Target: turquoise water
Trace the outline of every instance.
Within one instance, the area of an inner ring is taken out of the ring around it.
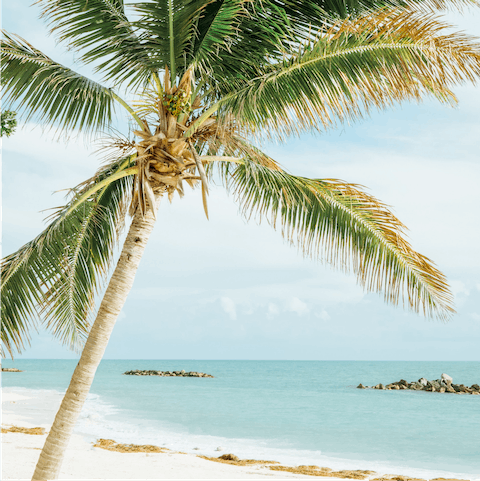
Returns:
[[[117,441],[151,443],[191,452],[213,454],[218,446],[238,455],[277,460],[290,463],[315,464],[339,468],[370,468],[385,472],[429,476],[437,473],[459,476],[480,477],[480,396],[440,394],[424,392],[355,390],[359,382],[368,385],[421,378],[438,379],[443,371],[452,376],[455,382],[471,385],[480,382],[480,362],[397,362],[259,361],[198,361],[106,360],[101,363],[77,430],[93,437],[113,438]],[[3,373],[3,386],[8,389],[42,390],[51,397],[50,406],[60,399],[59,393],[65,390],[77,362],[64,360],[5,360],[3,366],[24,369],[24,373]],[[143,369],[200,371],[215,375],[213,379],[122,376],[123,372],[132,369]],[[46,422],[54,418],[47,405],[32,408],[32,416],[44,415]]]

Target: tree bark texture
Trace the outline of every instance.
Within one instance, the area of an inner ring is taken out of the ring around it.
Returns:
[[[128,233],[118,262],[101,303],[96,319],[91,329],[80,358],[46,441],[36,466],[32,481],[48,481],[57,479],[59,474],[66,449],[94,378],[97,369],[106,348],[117,318],[132,287],[137,269],[155,222],[154,216],[151,210],[145,213],[144,218],[137,209]],[[156,197],[155,212],[159,203],[160,197]]]

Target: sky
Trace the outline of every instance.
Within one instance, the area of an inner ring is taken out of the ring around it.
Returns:
[[[335,178],[364,185],[370,193],[385,202],[409,229],[409,239],[415,249],[433,260],[447,276],[455,297],[457,313],[448,323],[428,320],[403,308],[385,304],[381,295],[364,292],[354,277],[335,270],[322,262],[304,258],[296,248],[291,246],[267,223],[243,218],[233,196],[228,196],[220,185],[212,187],[209,199],[210,221],[205,218],[198,189],[171,203],[163,199],[155,228],[136,277],[135,283],[116,325],[104,356],[109,359],[441,360],[449,361],[480,360],[480,239],[478,186],[480,178],[480,84],[454,88],[460,102],[453,108],[428,99],[422,104],[403,104],[326,133],[289,139],[283,144],[264,144],[262,148],[292,173],[317,178]],[[14,136],[3,140],[3,256],[13,252],[45,228],[46,209],[64,204],[64,192],[55,192],[75,186],[92,175],[100,164],[94,143],[80,136],[67,142],[33,123],[21,124]],[[28,1],[19,0],[3,4],[3,29],[19,34],[53,59],[91,76],[91,68],[78,65],[74,54],[55,42],[43,20],[38,19],[39,8]],[[31,346],[15,358],[75,358],[79,355],[64,347],[44,330],[33,336]],[[470,34],[480,36],[480,9],[447,14],[447,21]]]

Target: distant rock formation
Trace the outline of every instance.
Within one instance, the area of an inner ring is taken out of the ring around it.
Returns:
[[[2,372],[22,372],[24,371],[14,368],[3,368],[2,366]]]
[[[123,373],[124,375],[147,376],[173,377],[194,377],[209,378],[213,378],[214,376],[205,373],[199,372],[186,372],[185,370],[177,371],[167,371],[145,370],[130,370],[132,371],[127,371]]]
[[[397,382],[385,385],[379,384],[370,387],[360,384],[356,387],[360,389],[399,390],[419,390],[434,392],[458,394],[467,394],[480,395],[480,387],[478,384],[474,384],[469,387],[462,384],[453,384],[453,378],[443,372],[440,379],[430,381],[425,378],[422,378],[415,382],[410,383],[403,379]]]

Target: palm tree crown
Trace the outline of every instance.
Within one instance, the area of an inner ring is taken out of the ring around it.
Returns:
[[[466,80],[473,81],[480,73],[480,47],[464,34],[445,33],[446,28],[427,8],[443,8],[463,2],[434,2],[405,6],[402,2],[342,1],[321,1],[157,0],[127,5],[121,0],[41,0],[44,15],[61,41],[80,52],[83,63],[93,62],[109,88],[55,62],[20,37],[4,31],[2,46],[2,81],[5,98],[28,118],[33,117],[62,131],[80,130],[96,133],[110,128],[116,104],[126,108],[136,126],[132,137],[110,139],[110,162],[90,179],[73,189],[69,203],[55,214],[45,232],[2,261],[2,341],[10,353],[27,339],[31,319],[38,314],[64,342],[76,344],[86,333],[94,299],[112,261],[112,251],[128,204],[131,214],[153,208],[155,194],[184,195],[184,185],[201,184],[205,209],[210,176],[219,174],[228,190],[234,191],[244,213],[267,216],[273,226],[280,225],[285,238],[298,243],[312,257],[322,253],[327,261],[355,272],[360,283],[370,290],[384,292],[386,300],[395,303],[403,300],[408,306],[429,316],[445,318],[452,312],[451,296],[445,279],[430,260],[414,251],[404,238],[404,227],[383,203],[362,191],[358,186],[335,180],[306,179],[289,174],[247,139],[271,137],[283,138],[311,129],[320,130],[365,116],[369,110],[431,95],[445,102],[456,102],[451,87]],[[122,88],[137,99],[130,105],[118,95]]]

